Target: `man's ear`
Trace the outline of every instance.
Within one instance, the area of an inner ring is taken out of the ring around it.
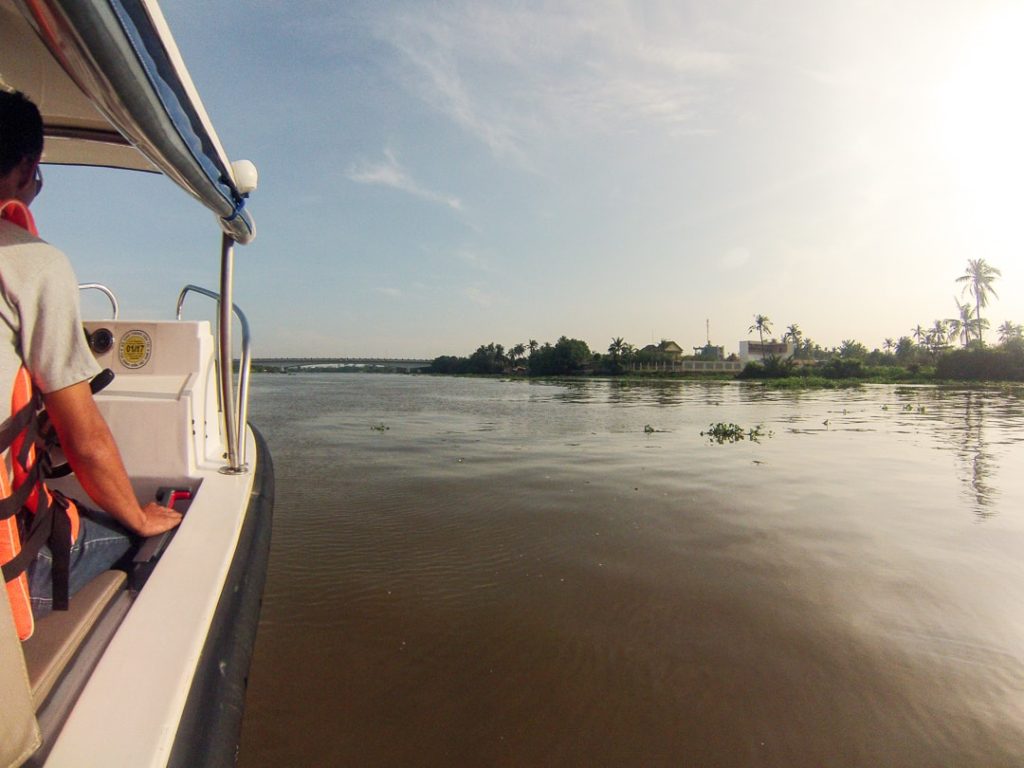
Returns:
[[[12,170],[17,190],[16,197],[27,205],[30,205],[36,194],[35,172],[41,158],[25,157]]]

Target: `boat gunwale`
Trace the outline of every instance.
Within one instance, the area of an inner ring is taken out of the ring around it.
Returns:
[[[264,437],[256,427],[249,425],[255,442],[256,456],[256,472],[249,503],[232,562],[219,599],[196,670],[168,762],[172,768],[186,768],[197,765],[233,765],[237,755],[250,665],[261,611],[263,590],[269,563],[275,483],[272,459]]]

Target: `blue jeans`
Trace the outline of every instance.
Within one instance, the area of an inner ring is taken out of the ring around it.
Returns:
[[[69,595],[73,595],[98,575],[109,569],[126,555],[136,542],[134,536],[108,515],[79,504],[80,524],[79,534],[70,551]],[[50,613],[52,609],[52,591],[51,576],[52,556],[49,547],[44,546],[27,569],[31,605],[34,617],[38,619]]]

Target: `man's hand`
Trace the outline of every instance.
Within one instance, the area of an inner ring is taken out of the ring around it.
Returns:
[[[150,502],[142,509],[143,515],[143,522],[136,532],[143,536],[154,536],[176,527],[182,521],[182,514],[170,508],[161,506],[155,502]]]

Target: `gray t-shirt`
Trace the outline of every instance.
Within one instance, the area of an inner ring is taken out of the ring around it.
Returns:
[[[15,376],[22,364],[26,366],[37,388],[45,395],[91,378],[101,371],[85,340],[80,315],[77,281],[67,258],[62,252],[10,222],[0,220],[0,423],[10,415],[10,399]]]

